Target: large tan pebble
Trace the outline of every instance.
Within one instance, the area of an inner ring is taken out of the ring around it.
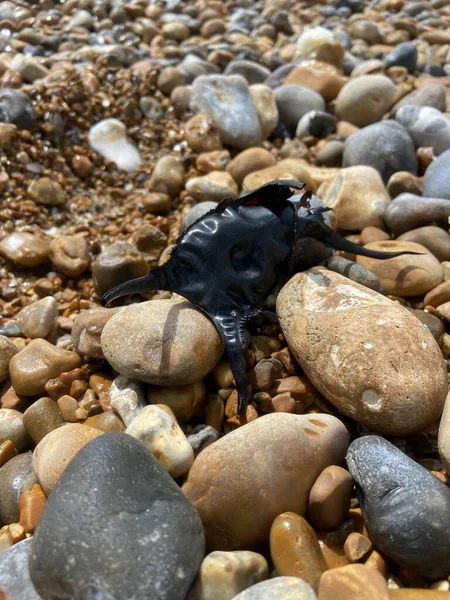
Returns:
[[[376,122],[386,113],[395,101],[396,88],[393,82],[387,77],[383,75],[365,75],[350,80],[343,86],[336,99],[336,115],[339,120],[347,121],[359,127],[363,127]]]
[[[50,244],[49,251],[49,257],[55,269],[60,273],[69,277],[77,277],[86,271],[89,266],[90,260],[88,244],[85,237],[78,235],[56,237]]]
[[[185,175],[185,171],[181,160],[175,156],[168,155],[160,158],[156,164],[150,179],[149,185],[149,189],[154,192],[158,192],[166,194],[172,198],[176,197],[181,190],[182,189]]]
[[[208,318],[187,301],[177,302],[170,300],[153,300],[128,307],[120,311],[109,320],[104,327],[101,339],[104,355],[114,368],[121,374],[129,378],[158,385],[186,385],[202,378],[212,370],[223,353],[223,346],[216,328]]]
[[[145,257],[133,244],[123,241],[117,241],[104,249],[96,258],[93,264],[92,271],[93,282],[95,291],[100,297],[113,287],[129,280],[143,276],[147,274],[149,269]]]
[[[318,190],[318,195],[323,201],[326,206],[332,209],[331,218],[335,228],[353,231],[360,231],[366,227],[371,226],[380,228],[384,227],[383,215],[390,199],[379,173],[374,168],[367,166],[355,166],[343,169],[332,179],[323,183]]]
[[[297,415],[282,413],[274,413],[259,418],[230,433],[202,451],[195,460],[182,490],[199,512],[204,525],[208,543],[212,549],[234,549],[245,548],[267,540],[272,523],[279,514],[288,511],[305,514],[309,492],[319,473],[328,465],[341,463],[348,441],[347,430],[339,420],[329,415]]]
[[[23,267],[28,267],[32,268],[42,265],[48,259],[50,242],[33,234],[25,232],[14,232],[3,238],[0,243],[0,254],[18,266]]]
[[[376,570],[365,565],[357,564],[353,564],[329,570],[322,575],[319,586],[318,596],[319,600],[388,600],[390,598],[386,580]]]
[[[61,349],[51,344],[43,339],[36,339],[31,341],[28,345],[11,359],[9,367],[12,385],[16,393],[26,396],[33,396],[44,392],[46,383],[51,379],[58,377],[61,373],[75,369],[81,366],[81,358],[77,353]]]
[[[306,581],[313,589],[317,590],[320,578],[327,568],[314,530],[304,518],[292,512],[281,513],[275,520],[270,530],[270,553],[277,573],[282,576],[292,576],[299,577]]]
[[[231,552],[221,551],[215,551],[206,556],[201,565],[196,579],[187,600],[231,600],[236,594],[261,581],[268,579],[269,573],[267,561],[262,555],[251,551],[235,551]]]
[[[431,334],[413,314],[380,294],[333,272],[318,268],[296,275],[282,288],[277,300],[277,312],[282,330],[291,351],[314,386],[343,413],[375,431],[396,435],[406,435],[422,429],[434,422],[441,414],[448,388],[446,369],[439,347]]]
[[[57,303],[54,297],[48,296],[25,307],[20,311],[16,317],[17,322],[22,332],[26,337],[35,338],[45,338],[54,330],[59,313]]]
[[[148,394],[148,400],[149,404],[162,404],[168,406],[173,412],[176,418],[180,422],[185,422],[192,418],[199,410],[205,400],[206,394],[203,380],[182,386],[158,387],[151,387]]]
[[[356,261],[377,274],[386,293],[403,297],[424,295],[442,282],[444,278],[443,270],[436,257],[426,248],[420,244],[407,241],[387,240],[368,244],[366,248],[379,251],[392,252],[405,251],[419,253],[415,255],[404,255],[394,258],[381,260],[358,256]]]
[[[450,302],[450,279],[448,279],[441,283],[425,295],[424,300],[424,306],[431,305],[429,306],[437,307],[447,302]]]
[[[315,190],[316,186],[306,167],[306,163],[299,159],[292,159],[288,158],[282,160],[275,165],[267,167],[263,169],[252,172],[245,177],[242,184],[244,189],[250,191],[259,187],[264,184],[273,180],[286,179],[295,179],[306,184],[309,189]]]
[[[49,433],[58,427],[64,424],[64,420],[56,402],[46,397],[39,399],[30,406],[25,412],[23,416],[23,424],[36,445]]]
[[[443,229],[439,227],[430,225],[414,229],[401,235],[396,239],[399,241],[405,241],[414,242],[420,244],[426,248],[436,257],[439,262],[450,260],[450,235]]]
[[[16,410],[7,408],[0,408],[0,445],[7,440],[11,440],[17,450],[21,451],[28,446],[31,442],[30,438],[24,424],[23,415],[22,413]]]
[[[263,84],[254,84],[249,87],[250,96],[258,117],[263,135],[264,138],[269,137],[274,131],[279,121],[279,113],[274,92],[271,88]]]
[[[37,477],[47,496],[51,491],[64,470],[79,451],[84,446],[103,432],[85,425],[68,423],[52,431],[44,437],[36,447],[33,454],[33,466]]]
[[[235,596],[232,600],[317,600],[317,597],[313,589],[303,580],[296,577],[277,577],[264,581],[254,585]]]
[[[374,241],[382,241],[390,239],[389,234],[382,230],[376,227],[371,226],[367,226],[362,229],[360,236],[361,245],[365,245]]]
[[[5,336],[0,335],[0,383],[4,381],[8,378],[9,372],[9,364],[12,357],[19,352],[19,348],[8,338]]]
[[[309,509],[308,511],[309,519],[314,526],[320,529],[331,529],[340,526],[346,520],[350,507],[351,495],[353,487],[353,479],[349,472],[341,467],[334,465],[326,468],[319,476],[313,486],[309,498]]]
[[[65,201],[65,195],[59,183],[48,177],[42,177],[32,182],[28,188],[28,195],[38,204],[50,206],[55,206],[63,204]]]
[[[325,101],[329,102],[335,99],[339,93],[345,82],[344,78],[338,73],[336,69],[323,63],[314,63],[310,65],[306,64],[297,66],[289,73],[284,82],[284,85],[295,84],[302,85],[321,94]]]
[[[212,201],[219,202],[224,199],[235,199],[238,194],[238,187],[230,173],[223,171],[213,171],[203,176],[194,177],[187,182],[185,187],[187,191],[191,195],[199,202],[208,201]]]
[[[139,440],[158,460],[163,468],[175,478],[181,476],[189,470],[194,460],[194,452],[185,435],[179,426],[172,411],[166,405],[151,405],[143,408],[124,432]]]
[[[236,155],[236,157],[231,160],[227,166],[227,170],[231,175],[237,184],[241,186],[244,179],[248,174],[274,165],[276,161],[273,155],[267,149],[255,147],[256,148],[249,148]]]
[[[94,358],[100,359],[104,358],[101,346],[101,335],[106,322],[116,313],[121,309],[100,308],[100,307],[80,312],[73,322],[71,334],[72,343],[75,350],[81,354]]]

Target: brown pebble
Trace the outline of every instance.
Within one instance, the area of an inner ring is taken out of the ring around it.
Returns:
[[[122,421],[113,411],[110,410],[87,418],[84,424],[90,427],[106,432],[120,432],[124,431],[125,427],[124,423]]]
[[[42,511],[46,502],[46,497],[42,488],[39,484],[35,484],[30,491],[27,491],[22,494],[19,501],[20,523],[26,533],[33,533],[38,523]]]
[[[77,176],[83,179],[89,177],[93,169],[93,165],[89,158],[85,156],[81,155],[76,155],[72,158],[71,165],[72,169]]]
[[[55,270],[69,277],[77,277],[86,271],[90,264],[90,260],[88,244],[85,237],[78,235],[68,235],[55,238],[50,244],[49,251],[49,257],[54,266]]]
[[[365,559],[372,549],[372,543],[368,538],[361,534],[357,532],[352,532],[347,538],[344,545],[344,550],[346,558],[349,563],[354,563],[363,561]]]
[[[389,593],[386,581],[377,571],[365,565],[357,564],[353,564],[326,571],[321,578],[318,593],[318,600],[389,600]]]
[[[224,417],[224,405],[223,401],[219,395],[213,394],[207,397],[206,412],[206,424],[210,425],[220,432],[222,428],[222,425]]]
[[[12,458],[18,454],[18,452],[11,440],[7,440],[0,444],[0,469],[8,461]]]
[[[31,233],[23,232],[13,232],[2,239],[0,243],[0,254],[18,266],[30,268],[36,267],[41,265],[48,259],[49,245],[49,241]]]
[[[23,418],[23,422],[29,434],[36,445],[49,433],[64,423],[63,417],[56,403],[49,398],[45,397],[39,399],[30,406],[25,412]]]
[[[450,301],[450,278],[437,286],[425,295],[424,300],[424,306],[428,305],[436,308],[437,307]]]
[[[294,413],[296,408],[296,403],[290,392],[285,392],[277,395],[272,398],[272,405],[275,412],[279,412]]]
[[[74,398],[69,395],[63,395],[57,400],[57,404],[60,411],[65,422],[73,423],[77,423],[78,419],[76,415],[76,412],[79,406],[75,398]]]
[[[331,529],[337,527],[342,524],[347,517],[350,508],[351,494],[353,486],[353,479],[348,471],[339,466],[331,465],[321,473],[312,487],[309,499],[309,519],[315,527],[322,529]]]
[[[299,515],[291,512],[285,512],[278,516],[273,522],[270,533],[270,552],[275,568],[280,576],[292,576],[302,578],[316,590],[321,576],[327,569],[325,561],[321,552],[317,537],[313,529],[305,519]]]
[[[369,556],[365,562],[365,566],[369,566],[375,569],[384,577],[387,575],[388,568],[385,560],[381,554],[376,550],[372,550]]]
[[[170,211],[171,205],[171,200],[170,196],[164,193],[154,192],[149,192],[143,197],[141,201],[145,209],[150,212],[156,214],[164,214]]]
[[[449,598],[449,593],[445,591],[441,591],[432,589],[414,588],[402,588],[398,589],[393,589],[389,590],[389,596],[391,600],[444,600]]]
[[[360,242],[363,246],[370,243],[378,241],[384,241],[390,239],[389,234],[382,230],[376,227],[372,226],[368,226],[363,228],[361,232],[360,238]]]

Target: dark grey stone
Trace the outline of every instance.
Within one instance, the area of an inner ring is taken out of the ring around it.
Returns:
[[[220,72],[219,68],[215,65],[191,53],[188,53],[179,64],[178,67],[185,77],[186,83],[190,84],[197,76],[212,74]]]
[[[447,199],[425,197],[419,196],[409,193],[402,193],[389,203],[384,214],[384,219],[389,230],[398,235],[414,229],[420,227],[436,222],[440,225],[445,227],[450,217],[450,203]]]
[[[342,162],[344,147],[344,142],[337,140],[330,140],[320,147],[316,154],[316,161],[319,166],[323,165],[329,167],[342,167]]]
[[[4,591],[10,600],[40,600],[41,598],[37,592],[30,578],[29,569],[29,558],[32,542],[32,537],[16,544],[10,548],[0,553],[0,590]]]
[[[336,120],[332,115],[326,112],[314,110],[305,114],[298,123],[296,130],[296,137],[301,138],[312,137],[319,138],[324,137],[330,133],[333,133],[336,129]]]
[[[426,577],[437,579],[446,578],[450,570],[450,489],[426,469],[414,461],[385,439],[377,436],[364,436],[354,441],[349,447],[346,459],[349,470],[355,481],[364,520],[371,540],[380,551],[399,565],[409,568]]]
[[[333,256],[327,260],[326,267],[332,271],[336,272],[358,283],[376,291],[380,291],[380,280],[376,274],[364,266],[340,256]]]
[[[387,183],[392,174],[399,171],[406,171],[417,174],[417,162],[414,145],[406,130],[399,123],[392,121],[384,121],[367,126],[346,139],[343,158],[343,166],[347,167],[359,165],[368,165],[378,170],[384,182]]]
[[[417,49],[413,42],[404,42],[399,44],[390,52],[384,57],[384,62],[386,69],[387,69],[393,66],[401,66],[406,68],[411,73],[413,73],[416,67],[417,59]]]
[[[292,62],[291,63],[287,63],[280,66],[271,73],[269,77],[265,80],[264,84],[273,89],[274,89],[283,84],[284,81],[293,69],[298,66],[296,63]]]
[[[405,105],[428,106],[436,108],[442,112],[446,110],[446,97],[445,88],[440,83],[434,82],[417,89],[403,97],[399,102],[397,102],[391,110],[391,114],[394,118],[399,108]]]
[[[244,77],[250,85],[262,83],[270,76],[270,70],[266,67],[250,60],[232,60],[227,66],[224,72],[225,75],[240,75]]]
[[[293,84],[288,84],[277,88],[274,92],[279,112],[280,122],[288,127],[291,132],[294,133],[300,119],[307,113],[312,110],[325,111],[325,102],[321,95],[314,91],[304,86]]]
[[[0,91],[0,122],[15,124],[18,128],[30,130],[34,129],[36,122],[36,114],[30,98],[25,93],[14,89],[6,88]]]
[[[30,560],[30,574],[35,587],[45,600],[102,598],[102,600],[184,600],[204,555],[204,531],[199,515],[174,481],[139,441],[124,433],[106,433],[86,445],[70,463],[53,489],[42,514],[34,539]]]
[[[436,198],[450,199],[450,150],[447,150],[429,165],[425,173],[423,185],[423,195]]]
[[[27,452],[18,455],[9,460],[0,469],[0,527],[12,523],[18,522],[19,518],[19,510],[18,505],[21,494],[31,489],[37,481],[33,468],[31,452]]]

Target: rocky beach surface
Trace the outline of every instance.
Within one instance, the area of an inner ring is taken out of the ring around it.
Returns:
[[[436,600],[450,596],[450,300],[450,4],[447,0],[331,0],[317,2],[286,0],[3,0],[0,4],[0,600]],[[313,204],[325,206],[328,223],[353,243],[372,250],[415,252],[382,261],[341,251],[315,252],[317,266],[295,275],[267,298],[260,314],[247,322],[242,339],[251,403],[240,415],[234,377],[219,333],[211,320],[183,297],[167,291],[137,294],[105,309],[99,302],[105,292],[166,262],[180,233],[225,199],[234,199],[268,182],[281,179],[298,180],[313,194]]]

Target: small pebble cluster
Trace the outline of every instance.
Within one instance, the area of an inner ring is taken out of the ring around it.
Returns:
[[[447,397],[450,366],[450,8],[449,0],[66,0],[3,0],[0,4],[0,600],[438,600],[450,593],[450,401]],[[302,181],[333,227],[352,242],[373,250],[416,252],[383,261],[307,244],[321,265],[297,274],[267,298],[260,314],[246,324],[243,348],[251,399],[245,414],[238,414],[238,397],[230,365],[215,325],[186,299],[165,291],[136,295],[108,309],[100,306],[100,297],[113,286],[144,275],[167,260],[180,233],[221,202],[282,178]]]

